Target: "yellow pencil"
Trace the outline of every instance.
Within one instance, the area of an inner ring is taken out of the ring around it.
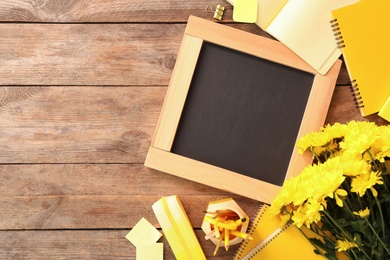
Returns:
[[[229,229],[224,229],[225,246],[226,251],[228,251],[229,247]]]
[[[229,234],[233,234],[232,235],[240,237],[246,240],[253,240],[253,239],[250,235],[239,231],[233,230],[229,232],[231,233]]]
[[[217,253],[220,247],[220,243],[222,242],[223,236],[220,236],[219,240],[218,241],[213,255],[215,256]]]

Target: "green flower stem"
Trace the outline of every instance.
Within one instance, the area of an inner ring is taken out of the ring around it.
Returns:
[[[333,156],[334,156],[334,155],[333,151],[329,148],[329,143],[326,148],[329,153]]]
[[[338,224],[336,220],[334,220],[332,216],[326,211],[323,211],[324,213],[333,223],[345,236],[350,242],[352,242],[354,241],[353,238],[351,238],[349,234]],[[360,251],[364,253],[363,254],[369,259],[372,260],[372,258],[366,253],[364,249],[363,249]],[[361,246],[360,244],[359,247]]]
[[[353,214],[353,210],[351,209],[351,205],[349,200],[348,197],[347,197],[345,201],[345,207],[350,215],[351,215],[354,220],[356,217],[357,216]]]
[[[371,224],[368,220],[367,218],[364,218],[366,222],[376,237],[382,245],[387,252],[389,256],[390,254],[390,252],[386,245],[379,236],[376,232],[372,225]],[[364,250],[363,251],[364,253]]]
[[[310,145],[310,150],[315,158],[316,158],[317,162],[320,163],[321,162],[319,157],[318,156],[314,151],[313,147],[311,146]]]
[[[364,152],[367,152],[369,155],[371,160],[375,167],[378,172],[380,169],[377,163],[376,162],[376,161],[373,157],[371,152],[370,149],[368,149]]]
[[[353,247],[350,251],[351,251],[354,256],[356,260],[359,260],[355,252],[354,251]]]
[[[322,236],[328,238],[328,239],[334,247],[335,246],[336,246],[332,239],[331,238],[330,236],[323,231],[322,230],[318,225],[318,224],[313,222],[312,224],[321,232]]]
[[[320,250],[316,244],[312,242],[308,236],[300,229],[302,228],[295,227],[298,228],[300,231],[306,238],[315,248],[320,254],[321,255],[325,257],[326,257],[324,253]]]
[[[374,196],[374,198],[379,210],[381,220],[382,232],[382,237],[384,238],[386,237],[385,230],[385,224],[383,214],[380,203],[377,197]]]

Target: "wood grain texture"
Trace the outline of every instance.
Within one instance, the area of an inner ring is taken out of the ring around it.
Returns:
[[[190,0],[186,1],[154,0],[149,1],[139,0],[119,0],[113,1],[93,0],[3,0],[0,3],[0,21],[40,22],[138,22],[184,22],[188,19],[189,15],[212,19],[212,13],[206,10],[206,6],[215,6],[220,3],[225,6],[224,20],[231,20],[233,7],[225,1],[217,0]]]
[[[0,85],[154,85],[168,85],[180,46],[186,24],[23,24],[0,24],[0,78]],[[232,27],[248,31],[257,35],[268,36],[256,26],[252,24],[231,24]],[[339,85],[348,83],[346,71],[342,70],[338,80]]]
[[[259,206],[259,202],[243,198],[242,197],[159,172],[148,169],[139,164],[49,164],[41,165],[36,164],[32,165],[0,165],[0,206],[1,210],[0,230],[15,229],[75,229],[132,228],[143,216],[156,226],[159,226],[151,207],[153,203],[162,197],[175,194],[179,196],[194,227],[200,228],[203,216],[203,210],[207,209],[207,202],[228,197],[234,198],[248,214],[253,215]],[[172,182],[176,188],[172,191]]]
[[[166,25],[141,24],[137,25],[127,24],[32,24],[0,24],[0,80],[0,85],[167,85],[180,43],[182,32],[185,26],[180,24]]]
[[[2,208],[0,224],[0,230],[49,229],[101,229],[124,228],[132,228],[143,217],[147,218],[154,226],[160,227],[151,206],[160,198],[165,195],[167,196],[172,195],[170,191],[159,195],[109,196],[111,195],[79,196],[62,195],[52,196],[9,196],[0,198],[0,207]],[[207,210],[207,202],[230,197],[236,200],[238,204],[246,205],[248,215],[253,216],[258,208],[259,201],[251,201],[235,195],[225,193],[220,195],[187,195],[182,189],[179,196],[186,210],[188,217],[194,228],[200,228],[204,215],[203,210]]]
[[[134,88],[118,87],[1,87],[0,91],[0,124],[4,127],[0,127],[0,163],[99,163],[143,163],[160,112],[166,89],[165,87],[138,87]]]
[[[0,231],[0,258],[3,259],[95,259],[115,260],[119,259],[136,260],[136,249],[125,237],[130,229],[122,230],[74,230],[76,231],[63,230],[27,231]],[[231,259],[238,246],[236,245],[230,247],[228,252],[222,247],[218,252],[217,256],[211,255],[215,248],[214,244],[210,241],[204,239],[204,234],[202,230],[196,229],[195,233],[208,259],[216,260]],[[158,242],[164,243],[164,260],[170,260],[175,259],[168,242],[164,235]]]

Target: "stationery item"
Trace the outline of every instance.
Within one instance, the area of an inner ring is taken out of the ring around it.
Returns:
[[[206,7],[206,12],[210,13],[214,13],[213,16],[214,19],[218,20],[222,20],[225,9],[225,7],[221,5],[217,5],[214,11],[213,6],[210,5]]]
[[[318,0],[314,1],[300,0],[258,0],[258,15],[256,23],[259,27],[270,34],[284,44],[298,55],[322,75],[326,74],[341,54],[341,50],[338,49],[334,39],[333,33],[329,25],[330,14],[331,10],[357,2],[359,0]],[[233,4],[235,9],[238,0],[230,0],[229,2]]]
[[[153,244],[157,242],[162,235],[151,223],[144,218],[141,218],[141,219],[132,229],[125,237],[136,247],[143,244]]]
[[[257,0],[235,0],[235,3],[233,11],[233,20],[237,22],[251,23],[255,23],[257,19],[258,8],[258,4]]]
[[[296,226],[289,224],[281,227],[279,221],[271,217],[268,212],[270,207],[266,204],[261,204],[259,211],[252,223],[248,233],[253,237],[253,240],[244,241],[237,250],[234,259],[237,260],[247,260],[245,259],[258,260],[300,259],[321,260],[325,260],[325,258],[314,253],[314,248],[310,242],[300,230]]]
[[[387,100],[384,105],[381,109],[379,113],[377,114],[386,120],[390,122],[390,95],[387,99]]]
[[[241,208],[232,198],[225,199],[209,202],[202,225],[202,229],[205,233],[205,239],[210,239],[216,246],[214,253],[215,256],[219,248],[224,246],[227,251],[230,246],[240,243],[243,239],[248,240],[252,239],[249,234],[245,233],[247,230],[249,222],[249,218],[245,212]]]
[[[136,260],[162,260],[163,258],[163,243],[154,243],[152,244],[142,244],[136,247]]]
[[[348,73],[352,82],[354,95],[356,100],[356,104],[359,109],[362,116],[366,116],[378,112],[384,104],[386,100],[390,95],[390,74],[388,70],[390,57],[390,49],[388,45],[390,37],[387,32],[390,24],[390,20],[388,12],[390,8],[390,1],[386,0],[362,0],[360,2],[341,8],[332,11],[333,20],[332,26],[336,33],[336,40],[342,51]],[[363,32],[369,32],[368,36]]]
[[[163,197],[153,204],[152,208],[169,243],[176,258],[177,259],[191,260],[192,259],[197,260],[206,259],[198,240],[197,239],[191,224],[180,200],[176,195],[165,197]]]

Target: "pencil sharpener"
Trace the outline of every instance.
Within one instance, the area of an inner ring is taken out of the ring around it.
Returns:
[[[220,239],[217,237],[222,237],[225,235],[222,233],[218,235],[215,229],[216,225],[211,223],[210,222],[210,218],[218,219],[216,218],[222,219],[231,220],[237,223],[236,221],[241,222],[237,226],[235,231],[239,231],[242,234],[247,232],[248,226],[250,221],[248,216],[234,200],[230,198],[226,199],[209,202],[202,224],[202,229],[205,233],[206,239],[210,239],[215,245],[221,247],[225,246],[224,239]],[[229,245],[235,245],[241,242],[244,238],[230,234],[229,237]],[[245,221],[239,221],[245,218]]]

